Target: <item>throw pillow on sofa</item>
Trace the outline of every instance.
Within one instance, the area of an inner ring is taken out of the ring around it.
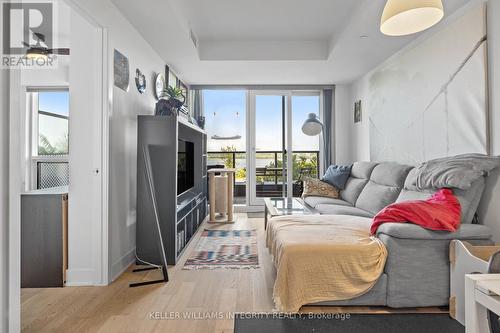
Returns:
[[[307,177],[304,180],[304,188],[302,196],[304,198],[308,196],[316,196],[333,198],[338,199],[340,196],[339,190],[333,186],[321,180]]]
[[[341,190],[345,189],[346,184],[351,172],[352,165],[346,166],[330,165],[321,179],[323,181],[328,183],[338,189]]]

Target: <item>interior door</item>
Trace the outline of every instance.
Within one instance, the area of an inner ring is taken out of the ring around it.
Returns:
[[[68,284],[100,284],[106,280],[102,267],[102,256],[103,246],[101,237],[102,227],[102,139],[102,79],[101,75],[102,61],[102,31],[75,11],[71,10],[71,31],[72,41],[86,41],[71,43],[71,64],[69,74],[70,108],[71,116],[69,124],[69,164],[70,162],[68,237],[69,266],[67,278]]]
[[[252,91],[250,95],[251,110],[250,114],[249,157],[248,165],[249,173],[250,205],[262,205],[264,197],[287,197],[289,194],[289,157],[287,153],[289,141],[288,122],[290,118],[290,93],[277,91],[273,92]]]

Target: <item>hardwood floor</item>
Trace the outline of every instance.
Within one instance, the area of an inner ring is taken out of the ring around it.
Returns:
[[[132,273],[130,268],[113,283],[105,287],[76,287],[33,289],[23,289],[21,293],[21,323],[23,332],[193,332],[233,332],[233,324],[232,313],[237,312],[269,312],[273,311],[272,293],[275,271],[265,245],[264,223],[263,218],[247,218],[246,214],[237,214],[236,224],[214,225],[205,224],[204,229],[256,229],[258,236],[259,259],[260,269],[197,270],[182,270],[183,265],[199,238],[199,233],[188,246],[179,264],[168,269],[170,283],[130,288],[128,283],[160,278],[159,272],[155,271]],[[323,307],[316,306],[303,308],[302,312],[339,312],[362,313],[415,312],[447,312],[439,308],[392,310],[381,307]]]

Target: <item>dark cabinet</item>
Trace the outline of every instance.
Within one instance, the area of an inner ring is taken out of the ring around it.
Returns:
[[[53,189],[36,190],[21,195],[21,288],[63,287],[66,279],[65,275],[68,265],[68,248],[67,244],[68,216],[68,199],[67,188],[57,188]]]

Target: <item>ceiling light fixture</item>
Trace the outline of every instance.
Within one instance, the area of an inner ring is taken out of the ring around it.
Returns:
[[[31,47],[27,50],[26,57],[27,59],[35,61],[41,61],[46,62],[48,59],[48,53],[45,49],[37,47]]]
[[[400,36],[413,34],[427,29],[438,23],[444,16],[444,12],[443,5],[441,0],[388,0],[386,4],[382,15],[380,29],[383,34],[390,36]]]

